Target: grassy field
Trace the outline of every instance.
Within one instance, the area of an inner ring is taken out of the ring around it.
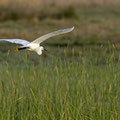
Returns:
[[[44,12],[42,17],[37,15],[33,16],[30,14],[27,16],[15,18],[16,13],[11,15],[12,12],[8,13],[13,17],[4,17],[8,14],[6,12],[0,19],[0,34],[1,38],[19,38],[32,41],[33,40],[41,35],[63,28],[75,26],[75,30],[70,33],[52,38],[42,44],[49,51],[43,53],[43,55],[39,56],[34,52],[25,51],[15,52],[12,49],[18,45],[0,43],[0,120],[119,120],[120,118],[120,66],[120,54],[119,56],[120,48],[120,16],[119,7],[105,6],[80,6],[77,8],[73,7],[71,12],[68,12],[71,7],[66,9],[60,8],[46,8],[50,13]],[[20,15],[22,13],[16,12]]]

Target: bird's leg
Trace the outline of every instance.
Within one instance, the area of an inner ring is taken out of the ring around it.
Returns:
[[[20,47],[13,49],[16,51],[23,50],[28,48],[30,47]]]

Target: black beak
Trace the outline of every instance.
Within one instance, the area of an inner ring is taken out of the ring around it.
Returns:
[[[44,51],[47,51],[46,47],[45,49],[44,47]]]

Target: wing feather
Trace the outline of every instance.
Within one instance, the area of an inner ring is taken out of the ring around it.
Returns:
[[[70,32],[75,28],[73,27],[71,28],[63,29],[53,32],[49,33],[38,38],[31,42],[30,44],[39,44],[46,40],[47,39],[52,37],[55,36],[66,33]]]
[[[31,42],[21,39],[0,39],[0,42],[8,42],[17,44],[26,45],[30,43]]]

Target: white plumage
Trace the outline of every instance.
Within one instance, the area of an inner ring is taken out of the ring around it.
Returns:
[[[30,43],[31,42],[21,39],[0,39],[0,42],[9,42],[17,44],[26,45]]]
[[[19,47],[15,49],[18,50],[27,49],[33,51],[34,51],[39,55],[43,54],[42,53],[42,50],[46,50],[44,47],[40,46],[40,42],[41,43],[47,39],[52,37],[58,35],[70,32],[75,28],[73,27],[71,28],[63,29],[50,33],[49,33],[38,38],[31,42],[27,41],[28,40],[18,39],[0,39],[0,42],[9,42],[17,44],[21,44],[23,46],[19,46]]]

